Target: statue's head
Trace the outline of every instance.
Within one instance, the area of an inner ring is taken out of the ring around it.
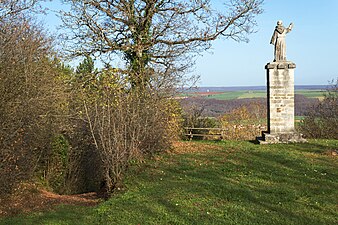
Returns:
[[[282,20],[278,20],[277,23],[278,26],[284,25],[283,24]]]

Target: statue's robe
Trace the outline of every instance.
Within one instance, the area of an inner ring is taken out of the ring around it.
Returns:
[[[282,26],[276,26],[270,43],[274,45],[275,46],[274,57],[275,57],[274,61],[286,61],[286,43],[285,39],[286,35],[290,30],[289,28],[286,28]]]

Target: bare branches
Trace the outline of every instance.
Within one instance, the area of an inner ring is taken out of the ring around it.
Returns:
[[[32,22],[29,17],[18,17],[11,15],[10,19],[0,20],[0,122],[0,162],[1,166],[0,175],[1,179],[0,184],[0,196],[3,190],[7,188],[10,190],[13,185],[31,176],[42,153],[45,154],[50,148],[50,138],[61,126],[62,118],[51,115],[62,115],[61,111],[66,104],[65,99],[66,95],[61,82],[58,78],[58,71],[51,59],[53,56],[51,39],[46,37],[42,28]]]
[[[86,1],[72,1],[72,11],[63,13],[64,24],[73,31],[73,35],[69,36],[68,45],[74,55],[89,54],[123,54],[128,66],[134,65],[134,70],[142,71],[144,66],[148,66],[150,61],[163,66],[163,59],[175,61],[189,54],[198,53],[210,48],[210,42],[222,37],[233,39],[237,41],[247,41],[247,35],[254,32],[255,23],[255,16],[261,13],[262,0],[229,0],[219,11],[211,0],[135,0],[130,1],[122,0],[88,0]]]
[[[16,15],[23,12],[29,10],[27,9],[33,10],[33,9],[37,4],[39,0],[0,0],[0,21],[10,16]]]

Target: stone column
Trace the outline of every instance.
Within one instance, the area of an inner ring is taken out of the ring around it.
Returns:
[[[268,63],[265,67],[267,71],[267,101],[268,131],[263,133],[262,138],[257,138],[261,144],[276,143],[303,142],[304,140],[299,133],[295,132],[294,122],[294,71],[296,67],[295,63],[288,61],[279,61]]]
[[[274,62],[266,64],[267,73],[268,113],[268,131],[270,134],[274,134],[294,132],[294,70],[297,66],[291,62]]]

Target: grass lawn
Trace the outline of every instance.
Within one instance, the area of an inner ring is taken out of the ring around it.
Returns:
[[[173,152],[157,155],[153,160],[147,160],[143,166],[132,166],[130,172],[127,176],[125,190],[118,193],[109,200],[95,207],[62,206],[50,212],[42,212],[10,218],[0,219],[0,224],[153,224],[281,224],[337,224],[338,171],[337,156],[332,156],[330,152],[338,149],[338,140],[312,140],[308,143],[302,144],[274,145],[266,145],[262,146],[243,141],[205,142],[179,142]]]

